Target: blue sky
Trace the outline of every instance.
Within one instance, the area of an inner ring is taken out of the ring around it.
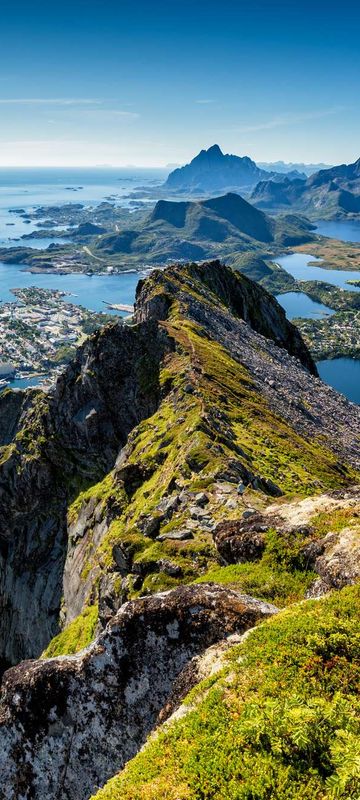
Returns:
[[[334,3],[254,0],[250,2],[222,0],[187,0],[149,1],[75,0],[56,3],[19,1],[2,10],[0,64],[0,165],[44,165],[135,164],[149,166],[188,161],[198,150],[217,142],[225,152],[244,153],[258,160],[349,162],[360,156],[360,106],[359,102],[360,52],[358,41],[360,11],[358,2]]]

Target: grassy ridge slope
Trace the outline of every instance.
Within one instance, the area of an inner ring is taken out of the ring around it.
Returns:
[[[334,798],[358,800],[360,789],[360,710],[359,691],[360,669],[360,644],[358,622],[359,587],[350,587],[323,599],[295,606],[259,626],[242,645],[234,648],[221,673],[196,687],[185,702],[188,707],[184,717],[166,726],[124,770],[96,795],[96,800],[244,800],[330,800]]]

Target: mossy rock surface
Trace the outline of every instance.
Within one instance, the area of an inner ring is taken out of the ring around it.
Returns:
[[[93,640],[95,636],[98,620],[98,606],[94,605],[85,607],[84,611],[66,627],[63,631],[53,638],[44,652],[41,658],[49,658],[64,655],[70,655],[79,652],[90,644]]]
[[[360,739],[360,645],[358,619],[359,587],[350,587],[318,601],[310,601],[290,608],[255,629],[243,644],[232,649],[222,671],[198,686],[185,701],[185,716],[165,727],[123,771],[94,796],[98,800],[248,800],[267,800],[273,797],[279,800],[332,800],[336,798],[355,800],[359,799],[360,783],[359,743]]]

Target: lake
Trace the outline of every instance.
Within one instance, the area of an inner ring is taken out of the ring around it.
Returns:
[[[288,292],[276,296],[276,299],[284,309],[289,320],[299,317],[313,319],[322,318],[334,314],[335,311],[319,302],[313,300],[304,293],[298,292]]]
[[[348,291],[360,291],[360,287],[351,286],[346,281],[356,279],[360,280],[360,271],[345,271],[324,269],[320,266],[309,266],[309,261],[316,262],[321,260],[310,254],[295,253],[277,259],[277,263],[297,280],[314,280],[326,282]],[[360,404],[360,361],[349,358],[340,358],[332,360],[321,361],[317,364],[320,377],[327,383],[353,402]],[[297,317],[316,318],[325,314],[334,313],[332,309],[327,309],[323,304],[314,302],[303,293],[290,292],[276,297],[285,310],[289,320]],[[329,222],[319,223],[317,229],[319,233],[348,241],[360,241],[360,223],[342,221],[344,222]]]
[[[353,220],[342,220],[338,221],[319,221],[315,224],[317,225],[316,232],[324,236],[325,236],[345,241],[356,242],[360,242],[360,222]]]
[[[360,280],[360,271],[353,271],[328,269],[318,266],[309,266],[309,262],[317,262],[321,263],[321,260],[310,254],[297,253],[275,259],[277,263],[297,280],[301,281],[310,280],[326,282],[350,291],[360,291],[360,287],[351,286],[346,282],[349,280]]]
[[[338,358],[338,359],[319,361],[317,364],[319,374],[322,380],[346,396],[350,400],[356,404],[360,404],[360,361],[349,358]]]

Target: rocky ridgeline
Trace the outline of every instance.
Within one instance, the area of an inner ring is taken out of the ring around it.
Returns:
[[[173,267],[154,273],[138,286],[134,323],[130,328],[117,321],[88,339],[49,395],[36,390],[15,394],[6,391],[0,397],[0,656],[4,666],[41,655],[62,657],[22,663],[5,673],[0,708],[1,800],[87,798],[138,751],[159,719],[164,720],[198,678],[194,661],[216,643],[249,629],[261,618],[277,611],[274,605],[248,597],[249,592],[214,585],[213,570],[255,564],[268,578],[250,583],[256,595],[270,599],[277,594],[264,587],[280,573],[288,594],[281,594],[282,604],[296,598],[315,596],[356,581],[359,576],[358,518],[359,506],[358,478],[359,462],[360,410],[321,382],[306,347],[276,301],[257,285],[216,262]],[[273,500],[289,493],[302,497],[300,501]]]

